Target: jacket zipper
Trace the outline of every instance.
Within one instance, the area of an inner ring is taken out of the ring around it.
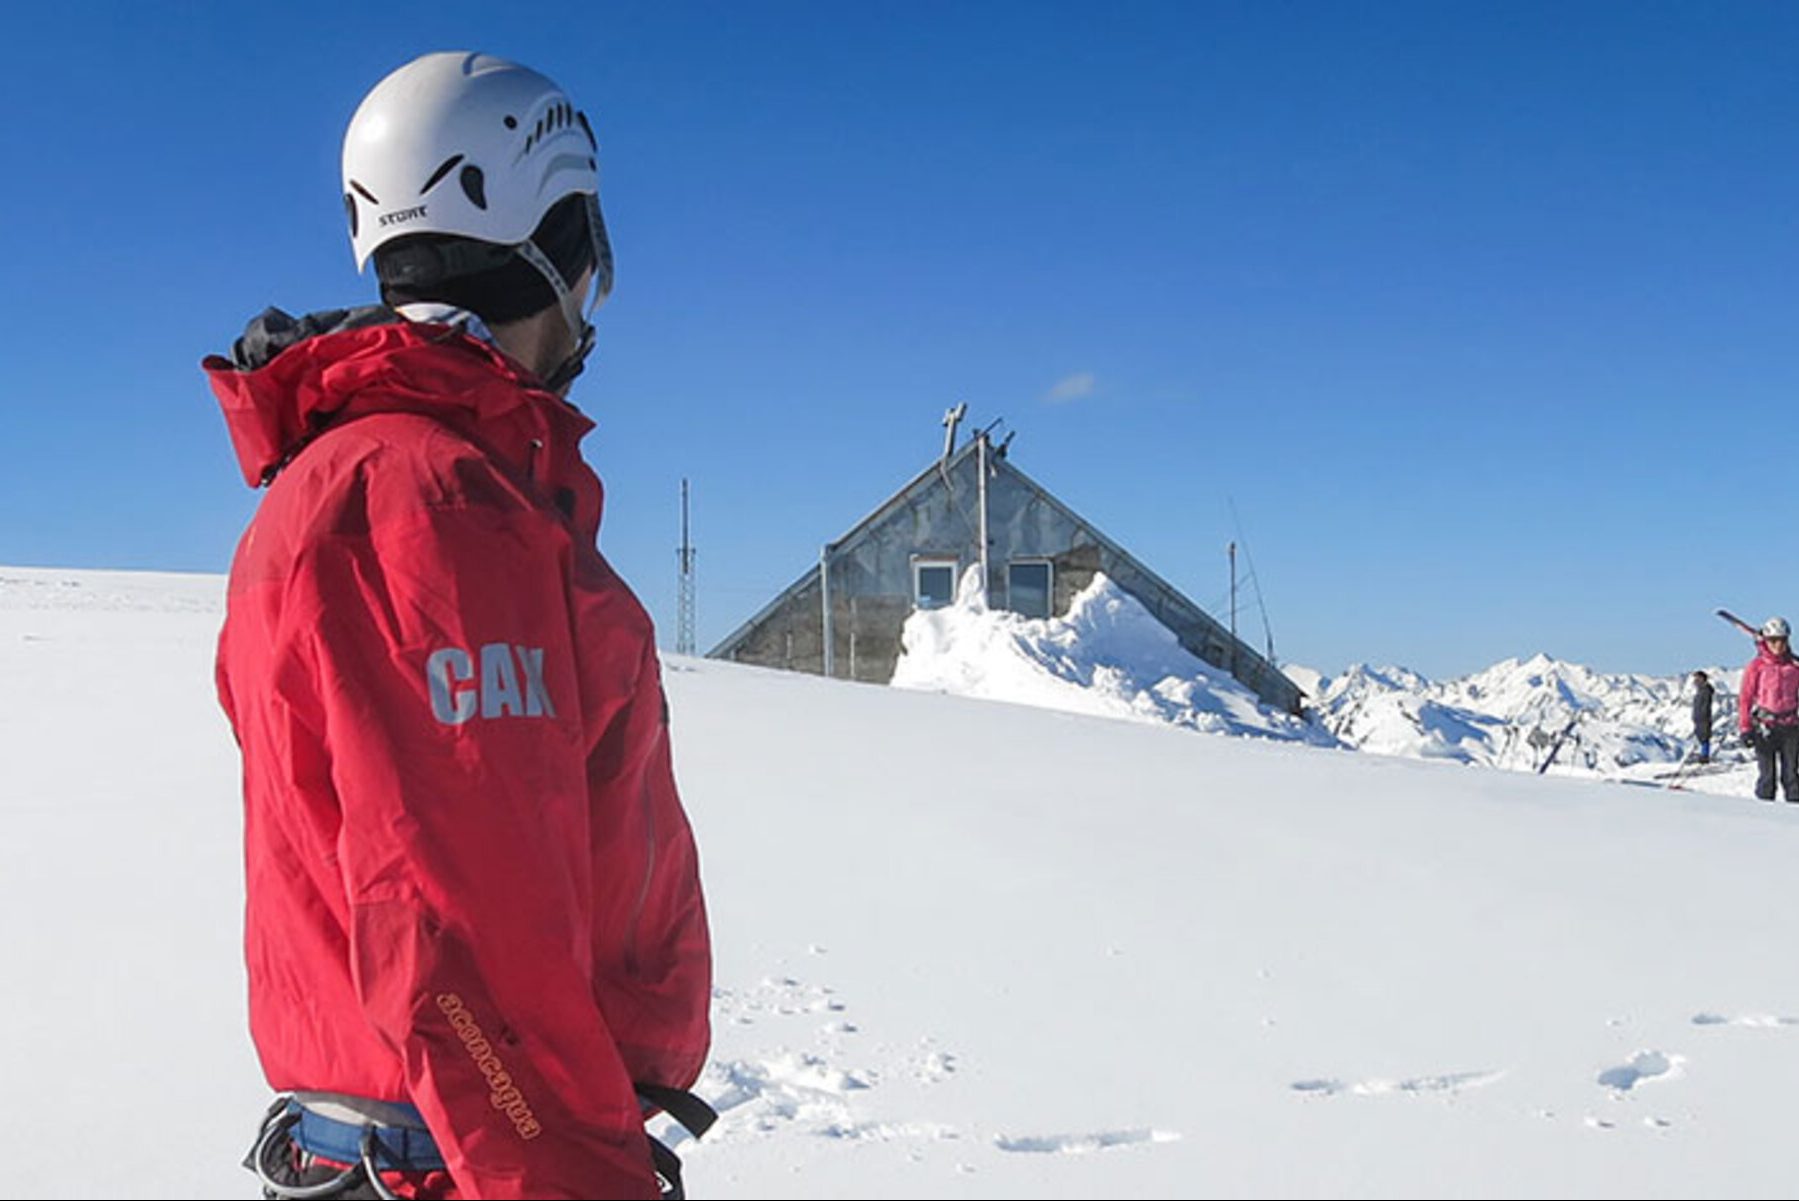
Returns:
[[[655,809],[647,771],[641,778],[639,792],[645,831],[645,867],[638,893],[626,928],[625,965],[628,972],[635,977],[639,971],[638,937],[641,920],[646,907],[658,855],[658,845],[655,826]]]

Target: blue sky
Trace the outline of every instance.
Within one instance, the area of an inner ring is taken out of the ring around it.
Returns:
[[[1799,8],[1778,4],[498,5],[315,5],[303,9],[202,4],[64,5],[12,25],[0,96],[0,219],[10,234],[0,290],[0,564],[222,571],[252,507],[197,364],[268,303],[296,311],[369,301],[342,227],[336,158],[344,125],[364,91],[399,63],[430,49],[487,49],[555,76],[594,119],[619,274],[594,365],[572,397],[600,423],[586,449],[609,486],[603,546],[673,639],[679,480],[693,480],[702,645],[725,635],[936,454],[950,404],[1015,430],[1014,462],[1204,605],[1224,603],[1229,540],[1246,540],[1280,657],[1330,671],[1367,659],[1449,676],[1538,650],[1611,670],[1667,672],[1740,659],[1747,646],[1710,611],[1799,615],[1799,552],[1788,517],[1799,349]],[[1252,598],[1239,624],[1261,639]]]

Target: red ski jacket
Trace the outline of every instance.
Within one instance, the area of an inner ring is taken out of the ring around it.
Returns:
[[[1770,715],[1774,724],[1789,725],[1799,722],[1799,663],[1789,654],[1776,656],[1758,639],[1758,653],[1745,667],[1739,693],[1739,730],[1747,733],[1754,721],[1757,708]]]
[[[666,707],[649,616],[596,549],[602,486],[576,450],[591,423],[492,346],[440,325],[413,325],[379,309],[294,321],[271,309],[227,358],[205,362],[248,483],[272,483],[235,555],[216,669],[221,699],[243,752],[251,1032],[270,1085],[414,1104],[422,1112],[460,1193],[472,1197],[657,1197],[635,1082],[689,1087],[707,1054],[711,959],[695,846],[673,782]]]

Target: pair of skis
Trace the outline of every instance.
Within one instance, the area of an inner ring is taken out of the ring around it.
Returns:
[[[1547,754],[1536,770],[1536,774],[1544,776],[1555,760],[1564,743],[1573,732],[1582,715],[1578,709],[1570,718],[1566,725],[1555,736]]]
[[[1725,609],[1718,609],[1715,614],[1741,630],[1759,643],[1761,639],[1761,634],[1759,629]]]

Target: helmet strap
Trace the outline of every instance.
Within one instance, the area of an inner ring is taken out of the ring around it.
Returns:
[[[583,372],[586,361],[594,347],[595,333],[592,324],[585,324],[574,349],[543,381],[546,390],[560,394]]]
[[[573,293],[555,265],[533,241],[528,239],[513,247],[516,253],[540,273],[555,293],[559,307],[574,341],[574,347],[570,354],[544,378],[544,384],[550,391],[559,391],[571,383],[582,371],[594,344],[594,330],[583,309],[582,298]]]
[[[601,212],[597,193],[587,193],[586,198],[588,229],[592,245],[594,278],[593,285],[593,297],[589,312],[605,299],[612,289],[614,268],[612,251],[603,216]]]

